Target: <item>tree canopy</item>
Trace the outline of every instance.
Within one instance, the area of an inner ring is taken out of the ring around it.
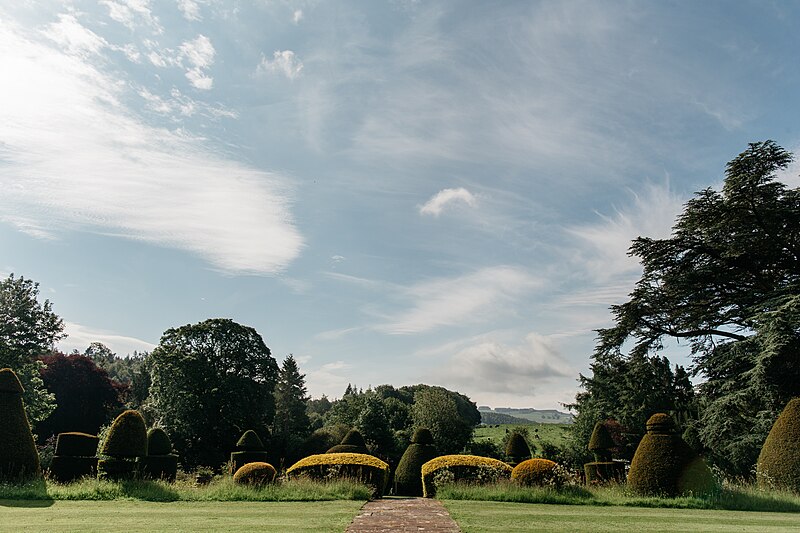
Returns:
[[[299,460],[300,446],[310,434],[310,421],[307,412],[307,403],[309,399],[305,383],[305,375],[300,373],[298,365],[291,353],[284,360],[279,371],[277,383],[274,394],[275,402],[275,414],[272,426],[273,448],[278,457],[287,458],[287,465]]]
[[[687,342],[693,361],[692,372],[705,380],[699,387],[698,419],[689,424],[690,433],[718,465],[735,474],[748,474],[772,422],[789,399],[800,394],[800,190],[787,188],[776,176],[791,163],[792,155],[772,141],[753,143],[727,165],[722,191],[705,188],[686,203],[668,239],[635,238],[629,253],[640,260],[643,271],[627,302],[611,307],[615,326],[600,330],[592,368],[594,375],[638,358],[646,358],[662,349],[664,339],[670,337]],[[578,396],[578,409],[589,398]]]
[[[172,436],[173,444],[188,466],[204,465],[217,466],[223,462],[239,437],[246,429],[254,429],[265,435],[273,419],[275,408],[273,394],[278,374],[278,365],[262,338],[253,328],[241,325],[229,319],[210,319],[200,323],[167,330],[163,335],[158,346],[149,356],[152,382],[146,407],[158,423]]]

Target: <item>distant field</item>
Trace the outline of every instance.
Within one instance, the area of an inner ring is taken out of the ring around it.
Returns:
[[[796,513],[758,512],[620,507],[576,506],[447,500],[443,502],[464,533],[505,532],[556,532],[617,533],[623,531],[648,532],[720,532],[763,533],[793,531],[800,531],[800,519]]]
[[[533,423],[535,424],[525,425],[532,437],[531,442],[538,446],[545,442],[549,442],[558,446],[564,444],[566,440],[566,433],[570,425],[566,424],[553,424]],[[506,431],[517,426],[516,424],[502,424],[497,427],[478,426],[475,430],[474,437],[475,441],[489,440],[498,444],[502,441]],[[540,437],[538,439],[534,438],[536,434]]]
[[[18,501],[0,500],[0,532],[116,532],[120,533],[169,531],[284,532],[343,532],[362,506],[364,501],[282,502],[177,502],[163,503],[136,501]]]

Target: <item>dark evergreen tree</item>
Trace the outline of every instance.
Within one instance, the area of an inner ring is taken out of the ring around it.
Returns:
[[[292,464],[299,459],[301,445],[310,435],[310,421],[307,412],[307,407],[309,399],[305,383],[305,375],[300,373],[298,364],[291,354],[285,358],[279,371],[277,383],[275,389],[275,415],[272,427],[273,443],[273,450],[277,457],[287,459],[286,464]]]

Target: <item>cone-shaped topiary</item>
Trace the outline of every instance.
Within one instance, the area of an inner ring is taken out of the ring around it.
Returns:
[[[97,436],[79,432],[67,432],[58,434],[56,442],[55,453],[52,459],[49,471],[49,478],[60,483],[66,483],[82,477],[95,476],[98,459],[96,455],[98,440]]]
[[[531,458],[531,452],[528,444],[523,435],[519,433],[514,432],[510,436],[505,449],[505,453],[508,464],[513,465]]]
[[[352,453],[369,454],[369,453],[362,435],[357,429],[351,429],[345,436],[340,444],[329,449],[326,453]]]
[[[594,427],[588,446],[588,448],[593,454],[596,462],[606,462],[611,460],[611,449],[615,447],[615,444],[611,435],[607,428],[603,422],[597,422]]]
[[[148,432],[147,436],[148,444],[148,455],[137,459],[139,466],[139,471],[143,478],[162,479],[171,482],[176,480],[178,456],[171,453],[172,449],[171,441],[165,431],[161,428],[151,428]]]
[[[276,471],[274,467],[268,463],[264,462],[254,462],[245,464],[234,473],[233,478],[234,483],[255,486],[262,486],[272,482],[276,475]]]
[[[100,459],[97,466],[99,478],[104,479],[120,480],[135,477],[137,463],[135,459],[147,455],[147,430],[144,420],[139,412],[134,410],[127,410],[118,416],[112,424],[100,453],[108,457]]]
[[[674,496],[687,493],[704,494],[713,490],[715,483],[710,470],[704,461],[676,434],[675,423],[669,415],[659,413],[651,417],[647,423],[647,432],[639,444],[633,458],[628,477],[628,483],[632,491],[645,495]]]
[[[421,496],[423,492],[421,468],[423,464],[438,456],[436,449],[433,445],[433,438],[428,428],[419,428],[414,433],[411,443],[402,456],[396,468],[394,478],[397,495],[414,496]]]
[[[611,449],[616,445],[605,423],[601,422],[596,422],[587,448],[594,454],[595,461],[584,464],[584,470],[587,485],[593,485],[602,484],[610,482],[622,482],[624,479],[624,464],[620,462],[613,462],[612,459]]]
[[[33,438],[22,398],[23,388],[16,375],[11,369],[5,368],[0,371],[0,480],[13,481],[41,477],[40,459]]]
[[[788,490],[800,493],[800,398],[795,398],[789,401],[773,425],[759,455],[756,472],[758,484],[762,487]]]
[[[264,451],[265,449],[263,442],[256,432],[252,430],[245,431],[237,442],[236,447],[237,451]]]
[[[235,474],[240,468],[249,463],[266,463],[268,458],[263,442],[255,431],[251,430],[246,430],[236,444],[237,451],[231,453],[230,458],[230,471],[231,475]]]

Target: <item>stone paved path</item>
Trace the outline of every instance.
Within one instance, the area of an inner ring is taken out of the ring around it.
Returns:
[[[348,527],[345,533],[378,533],[401,532],[460,533],[460,529],[441,503],[437,500],[425,498],[410,498],[391,497],[367,502]]]

